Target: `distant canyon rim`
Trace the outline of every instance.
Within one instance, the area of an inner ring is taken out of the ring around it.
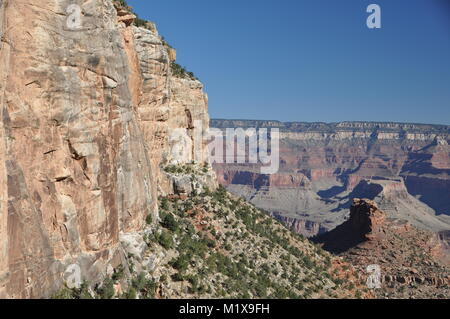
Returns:
[[[450,227],[450,126],[421,124],[368,122],[314,123],[243,120],[231,120],[213,119],[210,124],[212,128],[222,129],[229,128],[276,128],[280,130],[280,168],[277,174],[260,174],[259,164],[213,164],[214,168],[221,184],[233,193],[242,196],[252,203],[285,223],[295,231],[309,237],[324,233],[343,223],[348,217],[348,211],[353,198],[367,198],[374,201],[391,217],[406,220],[420,228],[447,235]]]

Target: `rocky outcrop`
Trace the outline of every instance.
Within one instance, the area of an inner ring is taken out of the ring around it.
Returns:
[[[1,2],[0,11],[1,44],[0,51],[0,185],[0,297],[46,297],[60,287],[69,264],[80,268],[83,280],[95,281],[104,276],[107,270],[127,262],[120,239],[143,229],[147,215],[157,216],[157,195],[171,192],[170,183],[160,167],[172,162],[183,163],[206,160],[206,149],[202,143],[191,142],[198,130],[205,130],[208,126],[207,99],[200,81],[173,77],[170,66],[176,54],[160,37],[154,27],[140,28],[133,25],[134,17],[132,13],[108,0],[95,0],[82,3],[82,27],[76,30],[68,28],[66,11],[71,1],[42,0]]]
[[[328,251],[338,254],[346,251],[365,241],[378,240],[383,238],[383,233],[382,228],[384,225],[386,217],[385,213],[381,212],[374,201],[366,200],[354,199],[353,204],[350,209],[350,216],[348,221],[337,227],[333,230],[325,234],[317,236],[313,240],[323,244],[323,248]]]
[[[286,217],[318,223],[330,230],[345,221],[353,198],[362,197],[374,200],[389,216],[406,220],[418,227],[436,232],[450,229],[450,204],[448,194],[450,190],[450,149],[448,145],[450,138],[450,126],[415,124],[358,122],[328,123],[284,123],[275,121],[211,120],[211,126],[219,129],[232,128],[278,128],[280,132],[280,171],[272,176],[260,175],[260,166],[252,164],[215,164],[214,168],[217,173],[220,183],[236,194],[243,196],[257,206],[268,211],[278,213]]]
[[[317,236],[313,240],[321,245],[324,249],[340,256],[364,272],[369,265],[378,265],[381,271],[380,276],[381,287],[377,291],[378,297],[427,298],[444,298],[448,296],[450,280],[450,263],[441,257],[446,256],[445,247],[435,234],[418,229],[406,222],[396,219],[389,219],[385,213],[379,209],[375,202],[368,200],[355,199],[351,208],[349,220],[328,233]],[[401,286],[408,286],[408,289],[402,289]]]

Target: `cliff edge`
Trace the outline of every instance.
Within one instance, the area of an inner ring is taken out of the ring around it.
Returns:
[[[81,20],[78,29],[69,28],[68,20],[77,10],[69,8],[73,0],[28,0],[0,1],[0,113],[0,297],[19,298],[47,297],[59,288],[70,265],[77,265],[86,280],[99,280],[125,261],[121,241],[127,234],[142,231],[147,216],[158,217],[157,194],[167,195],[174,191],[174,181],[160,168],[173,163],[205,162],[207,153],[204,144],[194,142],[193,136],[208,128],[208,102],[201,83],[193,77],[173,70],[176,53],[159,35],[152,23],[137,28],[134,14],[118,1],[102,0],[79,2]]]

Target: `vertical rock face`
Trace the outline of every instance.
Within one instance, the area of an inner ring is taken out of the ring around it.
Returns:
[[[123,263],[123,253],[119,241],[119,234],[141,231],[147,215],[157,213],[158,181],[164,178],[159,170],[162,162],[190,162],[195,154],[207,155],[201,143],[189,143],[196,129],[208,129],[207,100],[198,81],[172,78],[170,67],[174,54],[162,41],[155,28],[145,29],[132,26],[133,17],[122,14],[118,17],[116,8],[110,0],[94,0],[82,3],[82,24],[79,30],[68,29],[66,9],[73,1],[42,0],[30,1],[0,1],[0,31],[1,35],[0,62],[0,297],[45,297],[59,287],[68,265],[78,264],[85,279],[95,280],[103,276],[107,269]],[[180,138],[171,141],[170,131],[177,131]],[[204,124],[201,128],[193,127],[196,122]],[[202,155],[196,158],[206,160]]]
[[[133,93],[133,101],[137,106],[137,115],[141,124],[143,139],[148,142],[148,155],[151,160],[153,169],[158,173],[161,162],[168,164],[181,164],[193,161],[204,162],[208,159],[208,150],[201,137],[209,127],[208,100],[204,92],[202,83],[195,79],[187,78],[178,78],[171,75],[171,64],[176,55],[175,51],[164,42],[155,28],[148,29],[133,27],[123,30],[129,53],[128,56],[133,72],[130,86]],[[157,179],[162,192],[167,193],[170,188],[164,175],[158,174]]]

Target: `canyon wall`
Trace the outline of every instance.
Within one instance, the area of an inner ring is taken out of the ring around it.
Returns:
[[[0,297],[18,298],[47,297],[60,286],[68,266],[74,264],[79,265],[84,279],[95,281],[126,261],[120,238],[142,230],[148,215],[158,216],[157,196],[173,191],[170,178],[160,168],[171,163],[179,164],[207,160],[205,144],[193,142],[196,131],[208,129],[207,98],[199,81],[193,78],[172,76],[171,65],[177,53],[162,40],[153,24],[137,28],[133,23],[135,17],[127,8],[108,0],[74,1],[81,6],[81,27],[75,30],[68,27],[68,7],[73,1],[66,0],[0,1],[0,113]]]
[[[285,123],[274,121],[230,120],[211,120],[211,126],[218,129],[233,128],[276,128],[280,130],[280,168],[278,173],[271,175],[260,174],[260,165],[250,164],[213,164],[220,182],[233,192],[246,198],[257,206],[270,212],[276,217],[306,236],[311,236],[332,229],[346,220],[352,198],[368,198],[376,201],[380,207],[390,216],[407,220],[418,227],[434,231],[450,230],[450,126],[417,124],[359,122],[327,123]]]

